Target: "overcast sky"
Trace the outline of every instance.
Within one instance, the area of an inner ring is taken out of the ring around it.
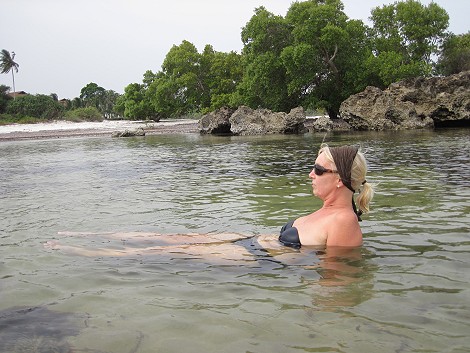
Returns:
[[[242,46],[240,37],[241,29],[249,21],[256,7],[265,6],[267,10],[277,15],[285,16],[292,0],[79,0],[10,0],[2,2],[0,16],[0,48],[16,53],[15,61],[19,64],[19,72],[15,74],[16,90],[22,90],[32,94],[58,94],[59,98],[73,98],[79,96],[81,88],[92,81],[103,87],[121,93],[128,84],[141,81],[145,70],[159,71],[166,55],[172,46],[187,40],[194,44],[200,53],[206,44],[211,44],[215,50],[225,52],[234,51],[241,52]],[[470,0],[435,0],[450,16],[449,30],[456,34],[467,33],[470,29],[468,17],[470,10]],[[361,19],[367,23],[370,11],[374,7],[395,2],[394,0],[343,0],[348,18]],[[0,83],[12,87],[12,74],[1,74]],[[422,0],[422,4],[429,4],[430,0]]]

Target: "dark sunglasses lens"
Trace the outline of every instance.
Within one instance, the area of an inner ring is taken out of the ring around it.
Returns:
[[[324,171],[322,167],[315,164],[314,167],[314,172],[317,176],[321,176],[324,172]]]

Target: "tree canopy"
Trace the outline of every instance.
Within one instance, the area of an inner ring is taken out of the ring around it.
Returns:
[[[458,35],[450,34],[443,44],[443,48],[437,66],[437,72],[444,75],[449,75],[458,73],[464,71],[470,70],[470,31],[465,34]]]
[[[14,61],[15,55],[14,51],[11,53],[5,49],[2,49],[0,56],[0,73],[5,74],[10,72],[10,70],[12,74],[13,86],[13,91],[16,92],[14,74],[15,70],[17,73],[18,71],[19,64]]]
[[[79,96],[70,102],[71,108],[94,107],[106,117],[113,117],[117,114],[129,119],[161,119],[203,114],[224,106],[234,108],[242,105],[286,112],[295,107],[301,106],[308,110],[324,110],[333,118],[337,116],[341,102],[368,86],[383,88],[402,79],[439,74],[447,75],[470,69],[470,34],[456,35],[447,32],[449,17],[446,11],[434,2],[424,5],[418,0],[404,0],[373,8],[370,17],[372,25],[368,26],[361,21],[348,18],[341,0],[308,0],[292,2],[285,16],[275,15],[263,6],[254,9],[254,14],[241,30],[242,52],[218,52],[208,43],[200,53],[194,44],[186,40],[170,48],[159,71],[146,70],[141,83],[129,83],[122,96],[92,82],[83,87]],[[17,71],[18,65],[8,51],[1,50],[1,73]]]
[[[223,106],[236,107],[243,104],[255,108],[261,107],[277,111],[288,111],[298,105],[310,110],[325,109],[332,118],[337,116],[341,102],[349,96],[362,90],[369,85],[384,88],[393,82],[406,78],[433,74],[443,44],[449,35],[446,31],[449,19],[446,11],[433,2],[426,6],[415,0],[400,1],[372,9],[371,13],[372,27],[366,26],[362,21],[349,19],[340,0],[310,0],[292,3],[285,17],[275,15],[262,6],[255,9],[252,17],[241,30],[242,54],[217,52],[208,44],[200,54],[195,45],[185,40],[179,45],[174,45],[165,57],[161,70],[155,73],[147,72],[142,84],[132,84],[127,87],[120,107],[128,107],[123,113],[128,117],[148,115],[150,110],[160,117],[176,117],[207,112]],[[441,67],[455,57],[450,47],[461,53],[462,45],[449,39],[447,43],[447,61],[441,61]]]
[[[448,26],[449,17],[446,11],[433,2],[426,6],[415,0],[407,0],[389,5],[374,8],[371,13],[371,19],[373,23],[372,32],[372,52],[368,60],[366,68],[370,75],[376,77],[375,82],[382,88],[401,79],[420,76],[428,76],[432,73],[434,64],[433,57],[439,54],[440,47],[446,37],[446,30]]]

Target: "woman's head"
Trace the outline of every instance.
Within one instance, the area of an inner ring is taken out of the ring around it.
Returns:
[[[343,184],[354,193],[359,191],[359,195],[357,198],[359,209],[363,212],[368,212],[369,208],[369,203],[373,196],[373,190],[371,184],[366,182],[367,164],[364,155],[357,147],[351,146],[330,147],[323,143],[318,155],[323,154],[325,157],[331,164],[332,169],[336,170]]]

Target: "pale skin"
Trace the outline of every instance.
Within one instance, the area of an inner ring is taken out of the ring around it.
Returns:
[[[312,181],[313,194],[324,202],[322,208],[308,215],[296,219],[293,226],[297,228],[301,244],[310,248],[335,247],[354,248],[362,245],[362,234],[357,217],[351,206],[351,202],[353,194],[343,183],[338,173],[332,173],[326,172],[321,175],[316,175],[312,169],[309,175]],[[60,244],[56,241],[46,242],[45,247],[51,249],[61,249],[74,254],[89,256],[120,256],[145,254],[163,252],[213,255],[225,257],[224,252],[232,255],[232,257],[247,259],[250,254],[242,248],[234,245],[235,241],[251,237],[234,233],[208,234],[178,234],[167,236],[154,233],[79,233],[63,232],[62,235],[69,236],[76,236],[97,235],[106,238],[121,239],[126,246],[122,249],[96,248],[92,249],[75,246]],[[268,235],[258,235],[257,242],[274,256],[282,256],[286,251],[286,247],[280,244],[276,236]],[[333,164],[321,153],[316,159],[315,163],[327,169],[333,170]],[[132,241],[137,241],[138,247],[133,246]],[[233,248],[242,249],[237,251]],[[145,247],[141,245],[150,245]]]
[[[188,258],[202,258],[209,259],[214,263],[223,264],[244,261],[246,266],[255,260],[254,256],[245,248],[234,242],[254,237],[236,233],[200,234],[196,233],[166,235],[155,233],[133,232],[100,233],[68,232],[59,232],[58,235],[64,237],[82,237],[94,239],[108,239],[113,241],[114,248],[107,243],[108,247],[88,247],[63,244],[56,240],[47,241],[44,245],[45,249],[60,250],[70,254],[91,257],[99,257],[108,256],[115,257],[157,255],[169,255],[173,258],[177,257]],[[311,254],[315,249],[304,249],[300,252],[294,249],[283,246],[271,235],[259,235],[255,237],[259,245],[268,251],[269,255],[286,264],[297,264],[311,258]],[[116,241],[120,246],[116,249]]]
[[[324,173],[320,176],[317,176],[312,169],[309,175],[312,181],[313,194],[324,201],[322,208],[306,216],[298,218],[293,225],[298,231],[301,244],[307,246],[319,246],[324,245],[329,246],[356,247],[362,245],[362,234],[357,217],[352,208],[351,203],[353,193],[342,182],[338,173]],[[315,163],[322,166],[327,169],[332,169],[334,168],[322,152],[317,158]]]
[[[243,247],[236,244],[237,241],[248,238],[248,236],[234,233],[210,234],[164,234],[138,232],[96,233],[60,232],[58,236],[101,240],[108,245],[104,247],[87,247],[62,244],[55,240],[47,242],[44,246],[49,249],[62,251],[68,254],[90,257],[114,257],[157,256],[166,259],[173,259],[180,258],[186,261],[210,261],[210,265],[227,265],[249,267],[260,267],[257,258]],[[318,252],[319,247],[307,246],[297,250],[284,246],[272,235],[257,235],[256,240],[266,250],[270,257],[281,263],[291,266],[301,266],[319,271],[321,277],[317,280],[311,280],[312,285],[320,284],[320,288],[314,287],[316,295],[314,299],[317,305],[335,308],[342,305],[356,305],[357,298],[351,295],[349,291],[343,292],[337,289],[355,283],[361,277],[356,275],[361,271],[361,267],[351,265],[352,260],[356,261],[361,259],[361,248],[335,247],[322,247],[322,251]],[[121,248],[116,248],[116,244],[122,244]],[[77,239],[82,243],[86,239]],[[109,242],[115,246],[113,250]],[[330,291],[331,286],[334,290]]]

